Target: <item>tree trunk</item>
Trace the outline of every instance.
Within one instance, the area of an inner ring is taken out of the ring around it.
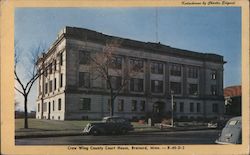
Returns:
[[[24,113],[25,111],[24,124],[24,128],[27,129],[28,129],[28,112],[27,107],[28,95],[24,95],[24,111],[25,109]]]
[[[114,114],[114,101],[113,90],[114,89],[110,88],[110,116],[113,116]],[[111,87],[111,84],[110,85]]]
[[[112,94],[110,97],[110,116],[113,116],[114,114],[114,100]]]

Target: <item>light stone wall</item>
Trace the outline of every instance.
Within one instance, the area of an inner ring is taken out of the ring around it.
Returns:
[[[67,94],[67,100],[66,98],[67,104],[66,103],[67,110],[66,115],[66,119],[82,119],[88,115],[88,119],[100,119],[105,116],[109,116],[108,106],[108,102],[109,96],[101,95],[80,94]],[[114,110],[114,115],[119,116],[121,116],[129,118],[137,117],[138,118],[143,116],[145,117],[147,111],[152,109],[148,109],[147,102],[146,103],[145,111],[140,111],[140,101],[146,101],[146,98],[141,97],[124,97],[120,96],[115,99]],[[89,111],[84,110],[80,110],[80,98],[90,98],[91,100],[91,107]],[[123,111],[118,111],[118,100],[123,98],[124,102],[124,107]],[[132,104],[132,100],[136,100],[137,102],[137,110],[135,111],[131,111]]]
[[[47,104],[46,108],[47,106],[46,111],[44,108],[43,111],[44,111],[42,116],[43,118],[43,119],[60,120],[64,120],[65,118],[65,94],[61,93],[63,94],[57,94],[57,95],[45,98],[43,102],[45,105],[45,103]],[[37,119],[41,119],[41,109],[40,112],[37,112],[36,117]],[[61,99],[61,110],[59,110],[58,105],[59,99]],[[38,102],[42,107],[41,101],[41,100],[37,102],[37,104],[38,106]],[[53,108],[53,102],[54,104],[54,111]]]
[[[88,115],[88,119],[101,119],[102,117],[109,116],[108,106],[108,102],[109,96],[101,95],[74,94],[68,94],[66,101],[67,102],[66,106],[67,110],[65,119],[82,119]],[[130,97],[120,96],[115,99],[114,108],[114,116],[122,116],[131,119],[135,117],[139,119],[146,116],[147,114],[152,112],[153,108],[153,104],[156,102],[160,102],[164,104],[164,112],[171,112],[171,100],[169,99],[150,98],[140,97]],[[223,107],[224,103],[216,101],[207,101],[205,104],[204,100],[180,99],[173,98],[176,105],[175,117],[179,118],[182,116],[186,116],[195,118],[200,117],[205,117],[209,118],[216,117],[223,114]],[[91,98],[91,110],[89,111],[80,110],[80,98]],[[124,111],[118,111],[118,102],[119,98],[124,100]],[[219,106],[219,113],[212,113],[212,103],[217,103]],[[137,111],[131,111],[132,105],[132,100],[137,100]],[[144,111],[140,111],[140,101],[145,101],[145,106],[146,106]],[[180,113],[180,102],[184,102],[184,111]],[[190,112],[190,103],[194,103],[194,108],[193,112]],[[197,103],[200,103],[200,112],[197,112]]]
[[[43,118],[46,119],[64,120],[65,106],[65,96],[64,92],[65,88],[67,82],[65,77],[66,73],[66,52],[65,48],[66,44],[66,40],[62,39],[57,45],[52,53],[46,58],[44,62],[40,62],[38,65],[38,68],[43,68],[48,70],[47,66],[51,63],[52,63],[52,74],[49,74],[49,70],[47,76],[43,75],[39,77],[38,82],[38,96],[36,104],[37,111],[36,114],[36,118],[39,119]],[[58,104],[58,99],[61,98],[62,109],[59,111],[52,111],[52,106],[54,100],[56,107]],[[63,65],[60,65],[60,58],[59,56],[61,52],[63,56]],[[47,104],[47,112],[44,112],[42,102]],[[49,93],[45,94],[45,83],[47,83],[48,85],[48,92]],[[60,74],[63,74],[62,83],[62,87],[60,87]],[[50,92],[50,84],[49,86],[50,81],[52,81],[52,92]],[[55,59],[57,63],[56,66],[56,72],[54,67],[55,67],[53,62]],[[50,110],[51,108],[50,115],[49,113],[49,101],[51,104]],[[54,79],[56,79],[56,89],[54,89],[55,82]],[[38,113],[38,103],[40,106],[40,110]],[[39,88],[41,92],[40,94],[39,92]],[[52,49],[53,47],[49,48]]]
[[[222,68],[223,70],[223,65],[211,62],[203,64],[203,62],[195,60],[179,58],[171,56],[169,56],[153,53],[146,52],[137,50],[125,49],[118,49],[119,53],[118,54],[129,57],[133,58],[137,56],[142,59],[146,59],[146,60],[149,59],[149,64],[151,60],[152,61],[158,61],[170,63],[178,63],[184,65],[188,65],[200,67],[205,67],[205,79],[206,83],[204,86],[204,92],[202,92],[206,95],[210,95],[211,87],[212,84],[217,84],[218,82],[218,91],[219,95],[223,95],[223,83],[221,80],[220,83],[216,80],[211,80],[210,77],[211,72],[213,69],[217,70]],[[89,42],[79,41],[74,39],[70,39],[69,38],[68,43],[71,47],[67,53],[69,53],[70,57],[67,63],[68,63],[68,67],[71,72],[66,74],[69,82],[69,85],[72,85],[77,86],[78,76],[77,76],[79,71],[91,71],[90,67],[83,65],[78,65],[78,52],[81,48],[81,50],[86,50],[93,51],[97,52],[102,50],[103,45],[98,44]],[[182,82],[182,89],[184,88],[183,85],[183,74],[181,77],[175,76],[170,76],[169,78],[169,82]],[[165,69],[164,70],[164,74],[162,75],[154,74],[150,74],[150,79],[158,80],[162,80],[166,75],[165,73]],[[199,84],[199,80],[197,79],[192,79],[188,78],[186,83],[190,83]],[[145,73],[141,73],[134,75],[134,78],[143,78],[145,83]],[[223,76],[223,72],[221,71],[222,72],[218,72],[218,77]],[[145,71],[145,67],[146,61],[144,60],[144,69]],[[150,64],[149,66],[149,70],[148,70],[150,73]],[[182,74],[184,69],[182,66]],[[166,80],[163,80],[165,84],[166,84]],[[116,75],[111,72],[111,75]],[[122,60],[124,63],[124,58]],[[164,65],[164,69],[165,67],[165,63]]]

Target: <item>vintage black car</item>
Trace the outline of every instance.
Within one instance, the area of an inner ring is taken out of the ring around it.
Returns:
[[[241,144],[242,142],[242,118],[240,117],[234,117],[229,120],[223,129],[219,137],[215,142],[219,144]]]
[[[212,121],[208,123],[208,128],[221,129],[223,129],[226,124],[228,120],[214,120],[216,121]]]
[[[86,134],[94,135],[107,134],[125,134],[129,131],[133,130],[134,129],[130,122],[125,118],[116,116],[111,116],[113,117],[104,117],[102,121],[100,122],[98,122],[88,123],[86,127],[84,128],[83,133]]]

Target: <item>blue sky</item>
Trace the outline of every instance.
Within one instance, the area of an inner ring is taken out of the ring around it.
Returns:
[[[26,56],[31,48],[41,42],[49,46],[54,42],[59,31],[66,26],[82,27],[97,31],[106,34],[148,42],[157,42],[177,48],[206,53],[214,53],[222,55],[227,62],[224,67],[224,86],[238,85],[241,84],[241,9],[238,7],[201,7],[189,8],[163,7],[157,8],[158,13],[158,18],[156,18],[156,8],[145,8],[17,8],[15,11],[15,37],[22,52],[21,55]],[[30,109],[34,109],[34,103],[37,95],[35,86],[30,96]],[[158,37],[155,36],[158,32]],[[21,99],[17,97],[19,101]]]

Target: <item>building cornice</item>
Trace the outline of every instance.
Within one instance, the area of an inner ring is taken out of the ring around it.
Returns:
[[[180,57],[193,59],[203,61],[207,61],[211,62],[222,63],[222,64],[227,63],[223,60],[223,56],[217,54],[207,53],[202,53],[186,50],[175,48],[159,43],[145,42],[134,40],[103,34],[102,33],[87,29],[82,28],[70,27],[66,27],[64,30],[60,35],[70,39],[71,38],[84,41],[88,41],[104,45],[108,42],[112,40],[121,40],[121,47],[124,48],[143,51],[148,52],[166,55],[177,57]]]
[[[65,34],[63,34],[59,36],[56,40],[50,47],[46,53],[43,53],[41,57],[39,57],[36,63],[37,64],[38,64],[44,60],[46,60],[50,55],[54,54],[55,51],[58,44],[64,39],[65,39]],[[63,51],[65,49],[64,47]]]

